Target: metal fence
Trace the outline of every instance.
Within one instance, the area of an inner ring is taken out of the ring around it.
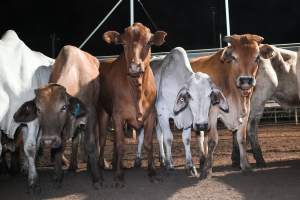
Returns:
[[[276,123],[276,124],[283,123],[293,123],[298,124],[298,123],[300,119],[300,106],[295,108],[290,108],[286,109],[282,108],[279,104],[272,100],[271,100],[266,103],[264,111],[263,116],[261,119],[261,124],[265,124]],[[213,48],[211,49],[187,50],[186,51],[189,58],[191,58],[213,54],[221,48]],[[297,52],[300,47],[300,43],[291,43],[287,44],[273,44],[274,46],[290,50],[295,51]],[[113,55],[111,56],[97,56],[98,60],[103,60],[112,59],[117,57],[117,55]],[[152,53],[153,58],[154,57],[167,55],[170,52],[159,52],[155,53]]]

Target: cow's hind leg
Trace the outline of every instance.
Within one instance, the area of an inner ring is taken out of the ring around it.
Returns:
[[[100,177],[99,169],[98,165],[98,161],[99,155],[97,151],[97,147],[96,142],[98,142],[96,135],[95,130],[97,130],[96,123],[98,121],[94,121],[98,119],[96,115],[90,115],[88,119],[88,122],[86,127],[85,136],[85,144],[86,150],[88,157],[88,165],[91,172],[93,185],[95,189],[99,189],[99,188],[101,185],[102,177]]]
[[[41,191],[39,183],[38,176],[35,164],[36,155],[37,151],[36,137],[34,133],[29,133],[30,127],[25,126],[21,128],[24,134],[23,136],[24,140],[24,151],[26,158],[27,163],[25,164],[28,164],[28,192],[31,193],[38,193]]]
[[[185,150],[186,164],[186,169],[189,175],[193,176],[197,176],[198,174],[196,168],[193,163],[192,158],[190,146],[191,136],[191,128],[186,128],[188,129],[183,129],[182,135],[182,139],[184,146]]]
[[[157,178],[156,174],[154,161],[153,152],[153,132],[155,124],[156,118],[156,112],[154,111],[151,113],[150,113],[145,123],[144,129],[145,137],[144,146],[147,152],[148,156],[148,175],[150,179],[151,182],[162,180]]]
[[[109,115],[101,108],[99,118],[99,130],[100,128],[99,137],[100,149],[99,162],[99,166],[101,170],[104,170],[105,166],[104,153],[106,143],[107,131],[108,123],[110,119]]]
[[[258,139],[258,134],[257,136],[258,131],[258,127],[257,127],[260,120],[261,116],[251,117],[251,115],[250,115],[247,129],[248,131],[248,138],[252,148],[253,155],[256,161],[256,166],[259,167],[266,167],[266,163],[263,157],[262,152]]]

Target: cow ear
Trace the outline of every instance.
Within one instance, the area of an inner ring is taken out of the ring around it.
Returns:
[[[85,106],[78,98],[70,96],[69,99],[69,106],[68,108],[70,112],[75,118],[79,118],[85,116],[87,114],[87,110]]]
[[[150,43],[151,45],[160,46],[165,42],[165,38],[167,34],[166,32],[162,31],[157,31],[151,36]]]
[[[236,59],[233,55],[233,51],[231,46],[227,47],[224,48],[222,53],[220,59],[222,62],[227,62],[227,63],[231,62],[231,61]]]
[[[273,50],[272,46],[265,44],[261,45],[260,44],[259,50],[260,48],[260,54],[264,59],[268,59],[273,57],[275,53],[274,48]]]
[[[119,44],[123,43],[121,41],[121,37],[119,33],[115,31],[108,31],[104,33],[103,36],[103,40],[109,44]]]
[[[16,123],[17,122],[19,123],[24,122],[29,122],[34,120],[37,116],[37,108],[34,100],[32,100],[24,103],[16,112],[13,117]]]
[[[223,93],[218,89],[214,88],[212,91],[212,92],[210,96],[211,97],[211,101],[212,105],[217,105],[218,103],[219,108],[226,113],[230,112],[229,111],[229,106],[227,101]]]

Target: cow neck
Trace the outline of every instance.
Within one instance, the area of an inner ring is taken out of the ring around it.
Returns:
[[[133,97],[134,101],[137,111],[137,121],[142,123],[144,114],[143,103],[143,98],[142,94],[144,94],[143,90],[144,92],[145,87],[142,87],[145,85],[145,81],[146,81],[149,74],[150,64],[150,53],[149,53],[144,62],[145,66],[145,70],[143,74],[138,77],[132,77],[127,74],[128,72],[127,66],[125,65],[123,65],[125,69],[127,80],[128,81],[131,95]],[[121,55],[122,63],[126,63],[126,61],[124,53]]]

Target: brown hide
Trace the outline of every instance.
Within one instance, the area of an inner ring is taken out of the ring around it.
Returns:
[[[104,166],[103,156],[105,140],[105,133],[109,116],[111,116],[116,130],[115,137],[114,167],[116,168],[116,185],[123,181],[123,171],[121,167],[122,156],[124,152],[124,135],[123,128],[125,123],[137,129],[144,127],[145,141],[145,147],[148,153],[148,164],[149,176],[151,177],[155,174],[153,162],[152,141],[152,135],[155,124],[156,112],[155,113],[156,86],[154,76],[150,67],[151,45],[153,44],[158,46],[163,43],[166,33],[162,31],[158,31],[152,34],[148,28],[139,23],[136,23],[131,26],[126,28],[122,34],[115,31],[109,31],[103,34],[103,38],[107,43],[122,44],[124,51],[116,60],[101,63],[100,74],[100,102],[102,110],[100,112],[100,125],[101,129],[100,146],[100,167]]]

